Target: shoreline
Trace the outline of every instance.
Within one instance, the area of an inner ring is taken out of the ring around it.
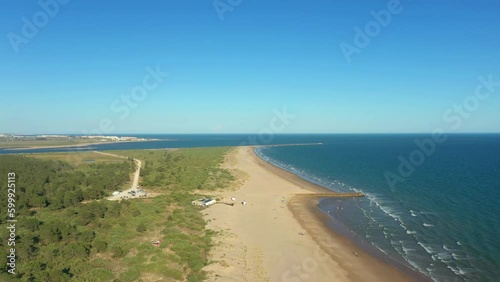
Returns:
[[[234,206],[214,205],[202,211],[207,222],[207,228],[216,231],[219,235],[214,238],[214,245],[209,257],[213,263],[203,268],[209,275],[208,281],[355,281],[409,281],[420,280],[381,260],[377,259],[355,246],[353,242],[337,234],[326,226],[324,219],[327,215],[322,213],[317,207],[318,198],[313,195],[331,191],[272,165],[259,158],[254,152],[254,147],[235,147],[226,157],[224,167],[237,173],[239,185],[236,189],[219,191],[217,195],[220,201],[231,202],[235,197]]]
[[[367,242],[359,242],[355,238],[340,234],[339,231],[328,225],[333,219],[318,207],[319,202],[323,197],[313,194],[326,192],[335,194],[339,192],[328,189],[320,185],[309,181],[295,174],[262,159],[256,153],[254,149],[258,147],[253,147],[252,151],[252,156],[260,166],[280,177],[285,179],[299,186],[303,189],[313,192],[311,195],[294,195],[288,203],[288,207],[296,220],[300,222],[303,227],[310,232],[317,243],[332,256],[340,260],[343,258],[338,251],[333,251],[329,242],[321,238],[327,233],[331,233],[335,241],[343,242],[341,243],[353,251],[349,254],[343,255],[353,255],[359,258],[362,256],[368,257],[364,263],[377,264],[381,263],[380,267],[384,267],[388,266],[393,267],[398,271],[411,278],[421,281],[432,281],[430,278],[411,268],[402,262],[394,260],[370,245],[369,247],[363,245],[370,244]],[[393,277],[392,275],[387,277],[385,281],[389,281]],[[312,217],[316,221],[310,221]]]

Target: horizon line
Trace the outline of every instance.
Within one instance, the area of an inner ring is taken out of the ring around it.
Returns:
[[[105,136],[128,135],[258,135],[263,133],[209,133],[205,132],[199,133],[130,133],[94,134],[70,133],[12,133],[0,132],[0,134],[7,135],[19,135],[23,136],[40,135],[63,135],[86,136]],[[434,132],[332,132],[328,133],[314,132],[292,132],[290,133],[272,133],[272,135],[385,135],[417,134],[437,134]],[[455,134],[500,134],[500,130],[499,132],[442,132],[442,134],[452,135]]]

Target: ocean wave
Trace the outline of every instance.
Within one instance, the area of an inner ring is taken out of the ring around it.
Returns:
[[[429,245],[425,245],[424,243],[418,242],[416,243],[421,246],[428,254],[433,255],[435,253],[437,252],[433,250]]]
[[[382,248],[378,245],[374,243],[371,244],[374,246],[383,253],[387,255],[389,255],[386,249],[385,251],[385,248]]]
[[[415,211],[411,210],[410,211],[411,216],[416,217],[418,215]]]
[[[391,241],[391,244],[393,244],[393,247],[401,257],[415,269],[425,275],[429,275],[428,271],[426,269],[422,264],[422,262],[417,253],[415,253],[419,250],[415,248],[410,246],[405,246],[410,244],[407,242],[402,241],[398,241],[399,245],[395,241]]]
[[[452,257],[451,253],[445,252],[439,252],[436,256],[439,260],[445,263],[449,263],[452,262],[453,257]]]
[[[334,179],[332,181],[330,176],[325,178],[314,174],[305,169],[300,168],[292,165],[281,162],[271,157],[265,155],[260,148],[254,150],[258,156],[265,161],[274,165],[280,168],[296,175],[308,181],[324,187],[331,190],[336,191],[345,191],[347,187],[349,190],[353,190],[353,188],[347,184]]]
[[[460,255],[456,253],[453,252],[452,255],[453,258],[458,261],[465,261],[470,259],[465,255]]]
[[[456,274],[458,276],[463,276],[467,274],[468,272],[458,266],[456,266],[446,265],[446,267]]]
[[[402,243],[402,248],[405,253],[408,254],[409,252],[413,252],[418,250],[417,249],[409,247],[405,247]]]
[[[428,223],[423,223],[423,226],[426,227],[432,227],[435,225]]]
[[[428,274],[428,273],[425,268],[420,267],[416,262],[410,259],[406,259],[406,260],[413,268],[426,275]]]
[[[394,247],[400,247],[401,245],[400,241],[394,240],[390,240],[391,245]]]
[[[401,219],[401,213],[396,212],[394,208],[384,205],[382,200],[376,196],[370,193],[365,193],[365,196],[381,210],[387,215],[394,219],[395,221],[399,221],[402,225],[403,223]]]

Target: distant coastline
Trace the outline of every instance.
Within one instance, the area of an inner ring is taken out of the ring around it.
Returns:
[[[0,134],[0,149],[9,150],[26,150],[39,149],[62,148],[66,148],[85,147],[94,145],[120,143],[137,142],[156,141],[160,139],[149,139],[130,136],[87,135],[22,135]]]
[[[159,141],[157,140],[151,139],[153,140],[148,140],[126,141],[113,141],[97,142],[85,143],[70,145],[54,145],[40,146],[18,147],[12,147],[4,148],[0,147],[0,149],[3,149],[7,151],[10,150],[28,150],[41,149],[62,148],[71,148],[86,147],[94,145],[109,144],[125,143],[140,142],[144,142]]]

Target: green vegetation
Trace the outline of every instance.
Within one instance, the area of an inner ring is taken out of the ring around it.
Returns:
[[[199,208],[190,204],[192,200],[206,195],[194,194],[201,188],[214,189],[227,186],[233,177],[227,171],[218,167],[229,148],[197,149],[113,152],[119,155],[125,155],[143,160],[149,170],[145,175],[150,186],[164,193],[154,198],[144,198],[115,202],[103,200],[84,203],[77,201],[65,200],[65,196],[79,188],[85,196],[87,190],[94,189],[97,194],[103,195],[112,190],[109,186],[96,184],[103,182],[115,187],[124,183],[107,179],[115,179],[115,175],[130,175],[132,162],[124,160],[120,163],[104,163],[73,165],[64,162],[19,156],[0,156],[0,175],[6,175],[10,170],[17,173],[16,191],[18,207],[16,249],[17,258],[16,281],[173,281],[202,281],[206,274],[200,269],[209,263],[207,256],[212,243],[213,232],[205,229],[205,223]],[[6,206],[7,181],[0,182],[2,206]],[[0,236],[7,239],[6,216],[1,216]],[[0,281],[13,281],[5,267],[0,269]],[[38,195],[44,199],[44,204],[33,209],[32,198]],[[7,240],[1,240],[0,245],[1,250],[8,250]],[[159,247],[152,246],[151,242],[157,240],[161,242]],[[159,185],[153,185],[152,179],[158,179]],[[58,200],[59,194],[63,194],[62,203]],[[6,265],[6,255],[0,261]]]
[[[8,155],[0,156],[0,175],[6,175],[10,171],[16,172],[18,180],[16,194],[17,198],[16,203],[17,210],[24,211],[34,208],[48,208],[55,210],[75,206],[81,201],[99,199],[107,195],[114,190],[121,189],[130,179],[130,174],[134,168],[133,162],[124,160],[118,163],[104,164],[99,163],[76,166],[60,161],[48,161],[36,159],[24,156]],[[2,185],[0,202],[5,208],[7,199],[7,191],[6,184],[5,180]]]
[[[141,186],[152,188],[157,188],[162,191],[178,191],[211,190],[226,188],[234,179],[233,175],[227,170],[218,166],[223,161],[227,148],[221,147],[219,148],[197,148],[177,150],[155,150],[133,151],[121,151],[116,153],[118,154],[144,160],[143,167],[141,174],[142,179]]]

